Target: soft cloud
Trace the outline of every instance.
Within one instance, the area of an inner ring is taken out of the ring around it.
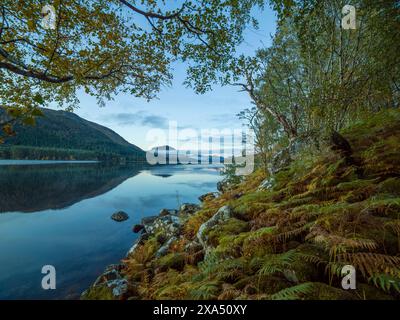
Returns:
[[[135,125],[148,127],[155,128],[168,128],[168,119],[162,116],[155,115],[144,111],[139,111],[134,113],[118,113],[104,116],[101,120],[105,121],[109,123],[115,123],[121,126],[128,126]]]

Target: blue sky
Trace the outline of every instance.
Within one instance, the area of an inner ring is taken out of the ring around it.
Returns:
[[[183,85],[186,73],[184,63],[175,63],[173,71],[174,79],[171,87],[163,88],[157,99],[148,102],[144,99],[137,98],[123,94],[118,95],[114,100],[107,103],[106,107],[100,108],[95,99],[83,93],[79,93],[80,106],[75,112],[81,117],[108,127],[115,131],[127,140],[145,150],[149,150],[153,145],[146,137],[149,131],[155,128],[167,129],[169,121],[176,121],[179,128],[192,128],[196,130],[205,129],[232,129],[241,127],[241,122],[236,116],[240,111],[250,106],[250,100],[245,92],[239,92],[237,87],[229,87],[214,86],[213,90],[203,95],[198,95]],[[269,7],[264,10],[253,13],[259,22],[260,29],[256,30],[250,27],[246,29],[244,41],[238,51],[247,55],[253,55],[256,49],[271,45],[271,36],[275,33],[276,25],[276,15]]]

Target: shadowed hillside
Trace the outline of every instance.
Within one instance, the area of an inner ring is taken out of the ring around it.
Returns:
[[[129,143],[116,133],[105,127],[81,118],[73,113],[62,111],[58,111],[47,109],[42,109],[43,117],[38,117],[35,126],[30,126],[16,125],[14,129],[16,133],[15,136],[7,138],[5,144],[0,146],[0,159],[19,159],[86,160],[118,160],[122,159],[132,161],[144,161],[145,157],[145,152],[138,147]]]

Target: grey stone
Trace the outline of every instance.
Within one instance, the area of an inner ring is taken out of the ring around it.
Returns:
[[[160,212],[159,216],[161,217],[171,215],[176,215],[178,214],[178,210],[172,209],[162,209]]]
[[[222,222],[227,220],[232,217],[232,211],[230,207],[228,206],[224,206],[219,209],[214,215],[214,216],[207,221],[201,225],[196,236],[199,242],[205,250],[207,256],[208,250],[207,243],[206,230],[208,230],[214,227]]]
[[[297,137],[299,138],[292,139],[287,147],[282,149],[274,154],[268,166],[269,174],[273,175],[283,170],[287,169],[295,157],[303,148],[307,141],[303,138]]]
[[[119,211],[112,214],[111,219],[115,220],[113,221],[121,222],[129,219],[129,218],[128,214],[122,211]]]
[[[200,196],[199,199],[199,201],[203,202],[207,199],[211,200],[214,199],[219,196],[219,193],[217,192],[211,192]]]
[[[94,283],[91,288],[102,287],[106,286],[110,289],[115,299],[121,299],[125,296],[128,291],[128,282],[120,273],[124,267],[124,265],[110,265],[105,269],[104,273],[99,276]],[[81,293],[83,298],[87,292],[87,291]]]
[[[177,237],[173,236],[161,247],[160,248],[156,253],[156,258],[159,258],[164,256],[167,255],[167,254],[172,243],[178,239]]]
[[[179,210],[181,214],[192,214],[199,210],[200,208],[200,206],[196,204],[186,203],[185,203],[180,206],[180,210]]]
[[[274,184],[274,180],[272,176],[269,176],[269,177],[262,181],[262,182],[258,188],[258,190],[267,190],[271,188],[272,188],[273,184]]]
[[[296,272],[293,270],[288,269],[284,270],[283,274],[287,280],[293,283],[299,283],[299,281],[297,277]]]
[[[154,222],[158,217],[159,216],[150,216],[142,218],[141,223],[141,224],[145,225],[145,226]]]

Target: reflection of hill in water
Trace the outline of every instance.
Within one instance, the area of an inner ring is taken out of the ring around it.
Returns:
[[[142,167],[124,166],[106,166],[98,164],[93,165],[71,164],[69,165],[52,165],[18,166],[0,166],[0,212],[18,211],[23,212],[32,212],[50,209],[61,209],[72,205],[82,200],[94,197],[110,191],[127,179],[138,174]]]
[[[155,173],[152,172],[151,174],[154,176],[165,178],[168,178],[174,176],[171,174]]]

